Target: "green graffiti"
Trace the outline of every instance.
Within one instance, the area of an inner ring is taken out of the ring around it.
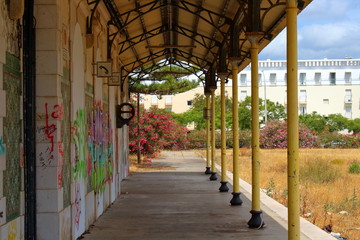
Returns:
[[[87,144],[90,155],[88,161],[88,165],[92,168],[87,170],[91,177],[91,187],[97,192],[102,192],[105,188],[105,183],[112,180],[113,167],[112,166],[112,156],[113,152],[112,141],[112,136],[111,121],[108,113],[105,111],[103,106],[101,102],[94,102],[94,110],[88,119],[89,129],[88,143]]]
[[[86,145],[85,136],[85,125],[86,121],[84,111],[83,109],[79,109],[76,113],[76,119],[73,123],[72,128],[72,139],[75,146],[75,167],[73,167],[73,172],[75,180],[76,179],[83,178],[83,180],[86,176],[86,153],[85,149]]]

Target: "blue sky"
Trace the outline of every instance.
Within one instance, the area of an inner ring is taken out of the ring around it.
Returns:
[[[298,55],[300,60],[313,59],[321,59],[325,58],[332,59],[342,59],[346,57],[360,58],[360,0],[313,0],[298,16]],[[275,60],[282,60],[286,59],[286,30],[283,30],[260,54],[259,59],[264,60],[268,58]]]

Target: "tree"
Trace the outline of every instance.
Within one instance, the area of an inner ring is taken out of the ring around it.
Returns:
[[[251,129],[251,122],[252,118],[251,113],[251,97],[247,96],[243,102],[242,100],[239,104],[239,126],[240,130]],[[267,116],[268,120],[282,120],[286,118],[285,107],[277,102],[275,103],[269,100],[266,101],[267,105]],[[260,98],[259,101],[259,117],[261,118],[260,123],[264,123],[265,111],[265,107],[264,103],[265,101]]]
[[[274,119],[282,120],[286,119],[286,117],[285,106],[277,102],[276,103],[271,101],[267,99],[266,101],[267,105],[267,119],[270,120],[276,120]],[[265,102],[260,97],[260,115],[261,117],[265,117],[265,106],[263,102]]]
[[[310,114],[306,114],[302,115],[299,116],[299,121],[300,123],[304,123],[308,128],[318,133],[322,132],[325,130],[327,123],[327,121],[325,117],[321,115],[314,111]]]
[[[199,84],[199,80],[190,80],[183,77],[192,73],[182,67],[170,66],[163,66],[157,70],[142,77],[139,77],[139,79],[133,78],[130,79],[130,92],[137,93],[156,95],[170,95],[185,92],[197,87]],[[150,66],[146,68],[152,68]]]
[[[351,130],[353,134],[359,134],[360,132],[360,118],[355,118],[357,119],[349,120],[348,119],[347,128],[350,132]]]
[[[191,108],[186,112],[175,117],[175,119],[178,119],[181,123],[185,125],[194,121],[196,130],[205,129],[206,125],[206,121],[203,117],[203,110],[205,106],[205,101],[206,97],[203,95],[197,94],[193,100],[192,99],[193,104]],[[238,111],[239,115],[239,127],[241,130],[250,129],[251,127],[251,97],[247,97],[245,100],[240,102]],[[268,119],[284,119],[286,115],[285,112],[285,107],[278,103],[275,103],[269,100],[267,100]],[[232,128],[232,100],[226,96],[225,98],[226,118],[226,128]],[[215,100],[215,123],[216,129],[220,129],[221,123],[221,97],[216,95]],[[260,116],[262,119],[265,114],[263,100],[260,99]]]
[[[326,117],[327,121],[327,124],[330,132],[339,131],[346,129],[348,121],[348,119],[340,114],[331,114]]]

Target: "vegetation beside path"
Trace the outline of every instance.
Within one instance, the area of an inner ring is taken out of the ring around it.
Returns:
[[[333,232],[339,233],[350,240],[360,240],[360,149],[300,149],[300,215],[319,227],[323,229],[327,228]],[[261,149],[261,185],[262,191],[287,207],[287,149]],[[245,148],[241,148],[239,152],[240,164],[240,177],[251,184],[251,149]],[[226,154],[228,171],[232,171],[232,149],[228,149]],[[220,166],[221,152],[218,148],[216,151],[216,161]],[[195,150],[204,157],[206,156],[206,150]]]

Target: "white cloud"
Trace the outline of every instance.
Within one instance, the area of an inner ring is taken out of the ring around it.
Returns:
[[[360,49],[359,45],[360,33],[360,24],[356,22],[338,22],[340,23],[322,24],[315,24],[306,26],[299,30],[299,35],[301,36],[299,42],[299,58],[307,59],[312,58],[320,58],[324,57],[333,58],[343,58],[349,56],[356,58],[360,58]]]
[[[335,0],[315,0],[299,15],[298,22],[299,26],[298,33],[298,41],[299,59],[321,59],[325,57],[330,58],[342,58],[350,56],[354,58],[360,58],[360,0],[345,0],[341,1]],[[260,55],[261,60],[268,58],[275,59],[286,59],[286,30],[277,35],[279,36],[265,48]]]
[[[279,34],[277,36],[273,41],[269,43],[267,47],[264,48],[261,52],[259,56],[259,59],[264,60],[268,58],[273,59],[280,60],[284,60],[286,56],[286,29]]]

